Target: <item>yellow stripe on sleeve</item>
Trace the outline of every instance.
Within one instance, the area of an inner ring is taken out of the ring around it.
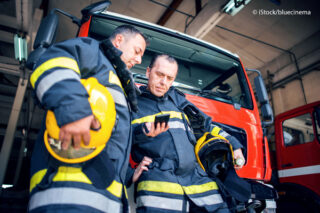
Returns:
[[[74,59],[66,57],[58,57],[49,60],[43,63],[39,66],[37,68],[32,74],[30,80],[31,84],[34,89],[35,85],[35,84],[38,79],[44,72],[53,68],[58,67],[66,68],[70,69],[81,75],[80,72],[77,62]]]

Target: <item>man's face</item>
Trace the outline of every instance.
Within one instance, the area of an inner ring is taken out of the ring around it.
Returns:
[[[154,66],[150,69],[148,66],[147,70],[146,75],[149,79],[148,82],[148,90],[154,95],[158,97],[162,97],[169,89],[172,85],[174,81],[178,71],[178,67],[176,63],[172,63],[167,60],[165,56],[161,56],[159,57],[158,57],[154,64]]]
[[[137,64],[141,64],[142,58],[143,55],[146,47],[146,43],[143,37],[139,34],[123,36],[124,35],[121,34],[117,35],[114,42],[114,46],[119,49],[122,53],[121,57],[122,61],[126,64],[127,68],[130,69],[135,65]]]

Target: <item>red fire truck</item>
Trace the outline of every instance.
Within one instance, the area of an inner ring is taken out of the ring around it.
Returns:
[[[320,125],[320,101],[319,101],[296,108],[276,116],[275,121],[275,138],[276,154],[274,163],[275,171],[274,185],[276,186],[279,195],[278,206],[279,210],[285,210],[289,212],[320,212]]]

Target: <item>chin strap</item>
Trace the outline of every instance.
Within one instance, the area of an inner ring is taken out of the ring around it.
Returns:
[[[121,51],[114,47],[110,40],[106,39],[107,40],[103,40],[100,44],[100,47],[104,53],[105,55],[110,61],[114,67],[116,71],[124,90],[128,100],[131,108],[134,112],[138,111],[137,103],[138,103],[137,99],[137,95],[141,95],[141,92],[137,86],[136,86],[131,73],[127,68],[125,64],[121,59],[120,57],[122,53]]]

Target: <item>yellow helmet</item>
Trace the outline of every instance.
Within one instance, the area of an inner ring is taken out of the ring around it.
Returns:
[[[100,123],[101,127],[97,130],[90,130],[90,134],[91,138],[88,147],[81,141],[81,148],[77,150],[74,149],[73,146],[69,146],[68,150],[62,150],[61,145],[61,141],[59,141],[59,135],[60,129],[57,123],[55,116],[53,112],[49,110],[46,117],[46,130],[44,134],[44,139],[45,145],[50,154],[56,159],[65,163],[79,163],[84,162],[91,159],[99,154],[104,148],[110,137],[112,133],[113,128],[115,124],[116,116],[115,104],[112,96],[109,91],[94,78],[93,77],[88,79],[82,79],[81,82],[86,89],[89,95],[88,99],[94,116]]]
[[[207,131],[201,138],[199,138],[195,147],[195,154],[198,162],[203,170],[207,172],[211,176],[215,177],[222,173],[229,165],[227,164],[233,163],[233,152],[232,147],[228,140],[223,137],[219,135],[213,135]]]

